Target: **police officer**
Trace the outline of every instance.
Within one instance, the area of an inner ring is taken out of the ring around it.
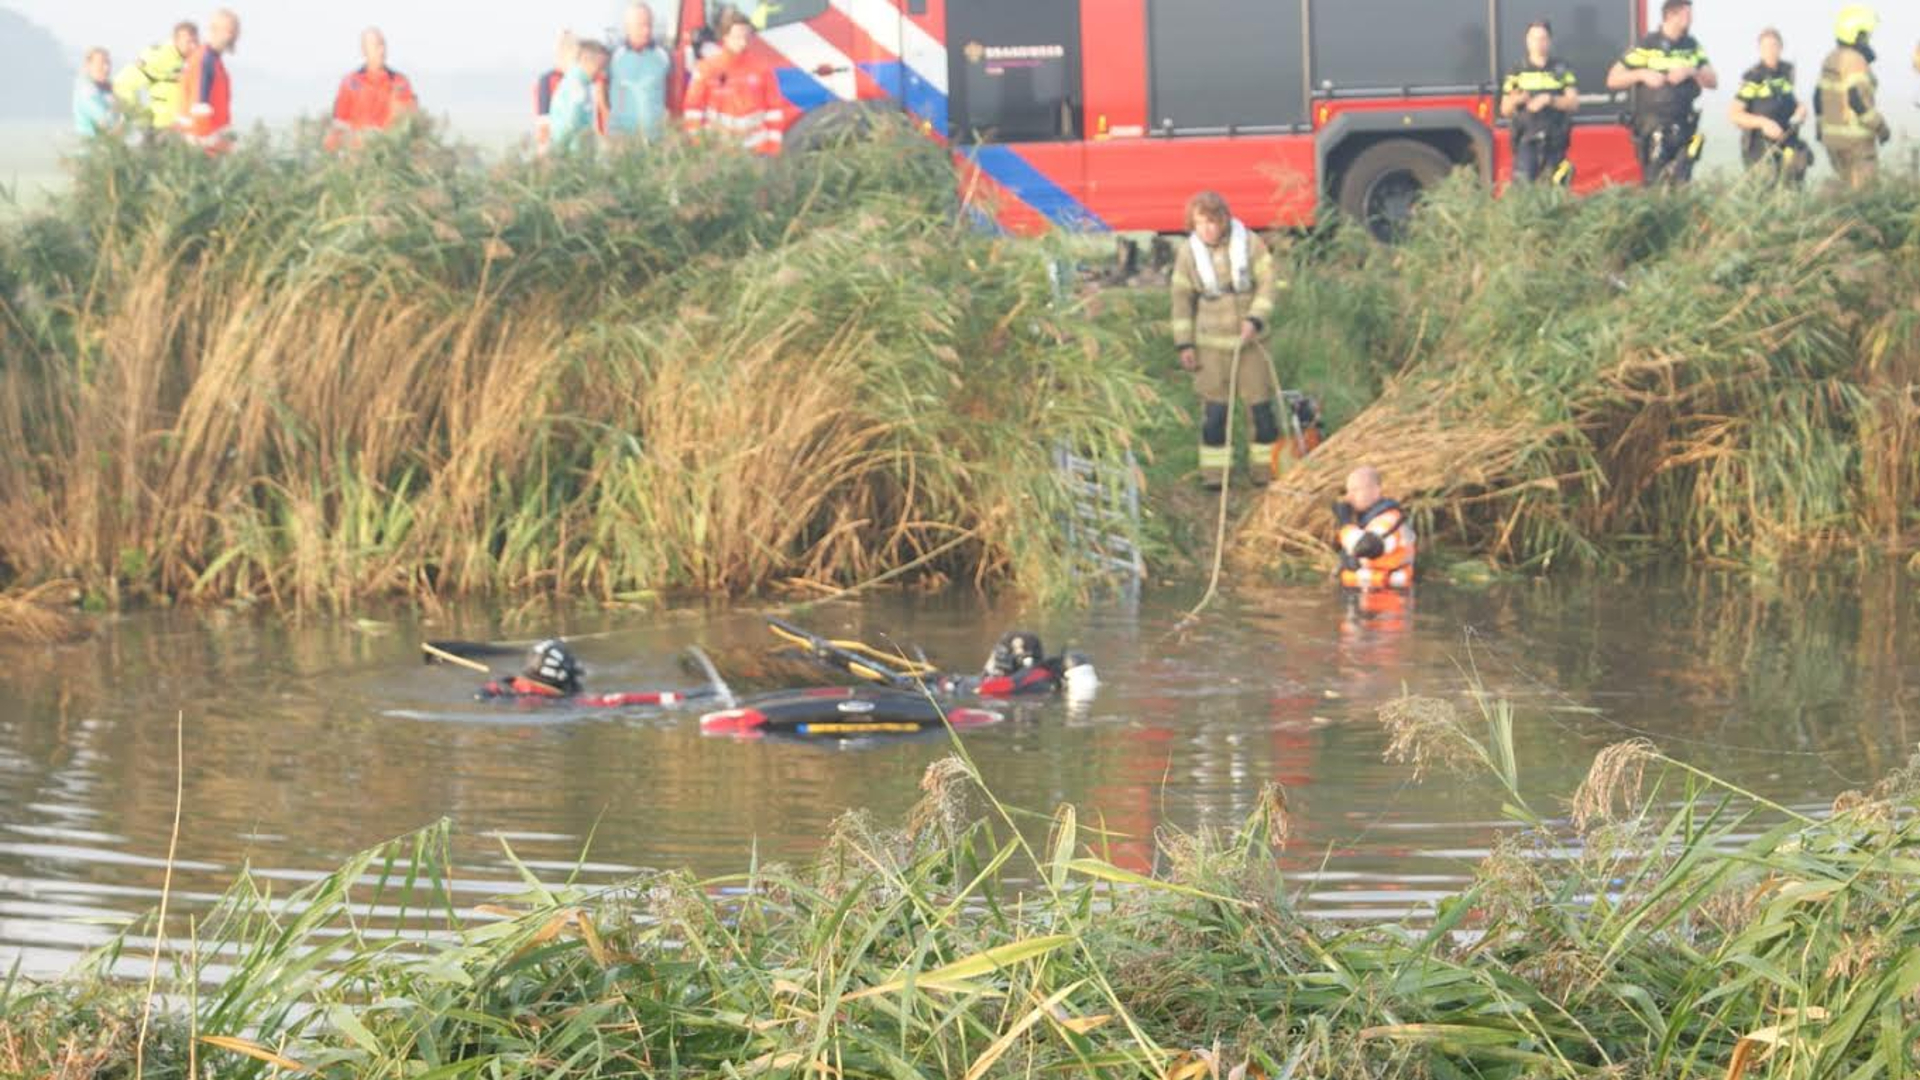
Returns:
[[[1855,189],[1871,184],[1877,173],[1878,147],[1891,139],[1891,127],[1876,105],[1877,82],[1870,69],[1875,56],[1869,40],[1878,23],[1877,13],[1862,4],[1843,7],[1836,22],[1836,46],[1823,63],[1816,100],[1821,140],[1840,179]]]
[[[1749,169],[1767,169],[1772,180],[1800,184],[1811,164],[1811,151],[1798,132],[1810,110],[1796,98],[1794,65],[1782,59],[1783,42],[1779,31],[1768,27],[1759,37],[1760,62],[1745,72],[1729,116],[1736,127],[1742,130],[1742,155]]]
[[[1251,408],[1254,430],[1250,443],[1250,477],[1255,485],[1269,484],[1280,434],[1270,360],[1260,339],[1272,315],[1277,287],[1273,259],[1263,240],[1231,215],[1223,196],[1211,191],[1196,194],[1187,205],[1188,243],[1179,246],[1171,279],[1172,331],[1182,368],[1193,373],[1203,409],[1199,459],[1203,487],[1216,490],[1224,486],[1233,460],[1228,438],[1228,418],[1234,389]]]
[[[1660,30],[1650,34],[1611,67],[1607,77],[1608,90],[1631,90],[1634,133],[1645,185],[1652,186],[1661,182],[1684,183],[1689,180],[1702,147],[1696,102],[1702,91],[1718,88],[1717,74],[1691,32],[1692,0],[1664,0]]]
[[[1513,180],[1531,182],[1544,178],[1558,184],[1571,183],[1571,168],[1567,160],[1573,117],[1580,103],[1575,74],[1569,65],[1552,54],[1552,27],[1547,20],[1531,23],[1526,32],[1527,59],[1513,69],[1503,84],[1501,115],[1511,121],[1514,161]]]

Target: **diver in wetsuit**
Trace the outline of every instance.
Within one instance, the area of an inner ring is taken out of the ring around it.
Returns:
[[[929,681],[929,687],[942,694],[969,694],[986,697],[1023,697],[1045,695],[1063,691],[1075,696],[1090,694],[1099,683],[1090,659],[1082,654],[1070,651],[1056,657],[1046,658],[1041,639],[1032,631],[1010,631],[998,639],[980,675],[970,676],[948,674]]]
[[[588,708],[615,708],[635,706],[672,706],[703,695],[672,691],[662,691],[585,694],[586,669],[566,643],[558,639],[548,639],[538,643],[530,649],[523,671],[511,678],[487,682],[476,694],[477,700],[536,704],[559,703]]]

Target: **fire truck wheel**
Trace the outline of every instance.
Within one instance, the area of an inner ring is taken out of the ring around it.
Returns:
[[[863,142],[873,136],[877,121],[873,108],[862,103],[840,102],[811,110],[794,123],[785,135],[784,146],[785,151],[811,151],[831,148],[853,142]]]
[[[1395,138],[1378,143],[1362,151],[1347,167],[1338,186],[1338,204],[1345,213],[1364,224],[1376,239],[1390,242],[1403,235],[1421,193],[1442,181],[1454,165],[1439,149],[1418,140]]]

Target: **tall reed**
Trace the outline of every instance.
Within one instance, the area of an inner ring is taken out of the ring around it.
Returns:
[[[0,233],[0,332],[9,361],[0,372],[0,440],[25,451],[0,460],[0,574],[28,582],[70,576],[101,597],[265,598],[291,608],[346,604],[366,595],[547,592],[605,597],[669,590],[744,592],[795,582],[842,586],[912,562],[922,576],[1052,592],[1070,588],[1061,489],[1045,464],[1054,441],[1117,460],[1153,397],[1114,333],[1049,286],[1044,250],[983,237],[956,221],[951,169],[923,140],[897,133],[860,146],[768,164],[724,151],[679,147],[594,161],[479,165],[423,128],[341,159],[267,145],[212,163],[179,147],[100,147],[79,163],[72,195]]]
[[[1300,273],[1322,290],[1348,283],[1391,313],[1390,326],[1353,322],[1368,355],[1354,357],[1350,378],[1370,383],[1382,358],[1393,372],[1380,396],[1275,488],[1242,538],[1239,555],[1245,565],[1324,550],[1328,501],[1352,466],[1369,461],[1384,469],[1392,493],[1414,505],[1429,532],[1511,563],[1610,562],[1652,552],[1708,564],[1751,564],[1919,550],[1920,318],[1910,300],[1920,289],[1920,186],[1899,182],[1854,195],[1706,184],[1658,196],[1624,189],[1579,199],[1525,190],[1494,201],[1462,182],[1427,203],[1407,244],[1391,249],[1339,245],[1304,264]]]

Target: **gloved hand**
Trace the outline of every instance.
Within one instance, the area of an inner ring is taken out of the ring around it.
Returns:
[[[1368,531],[1353,544],[1353,554],[1359,559],[1370,559],[1377,558],[1383,555],[1385,550],[1384,543],[1381,537],[1374,533]]]
[[[1332,510],[1338,524],[1343,527],[1355,524],[1355,512],[1352,506],[1344,499],[1336,499],[1332,504]]]

